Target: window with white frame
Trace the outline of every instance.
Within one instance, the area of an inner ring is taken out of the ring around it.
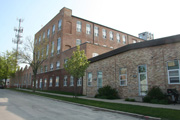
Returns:
[[[57,54],[60,54],[61,44],[61,38],[59,37],[57,41]]]
[[[44,87],[48,86],[47,85],[47,78],[45,78],[44,81]]]
[[[53,25],[52,28],[52,34],[56,33],[55,32],[55,25]]]
[[[39,86],[39,88],[42,88],[42,79],[40,79]]]
[[[49,44],[47,44],[46,49],[46,56],[48,56],[49,50]]]
[[[120,68],[119,74],[119,78],[120,86],[127,86],[127,68]]]
[[[62,22],[61,18],[58,22],[58,30],[61,30]]]
[[[97,74],[97,86],[98,88],[102,88],[103,84],[103,79],[102,78],[103,76],[102,71],[98,71]]]
[[[76,31],[79,32],[81,32],[81,22],[79,21],[77,21],[76,27]]]
[[[104,29],[102,29],[103,38],[106,39],[106,30]]]
[[[51,37],[50,36],[50,29],[48,29],[47,32],[47,38]]]
[[[92,86],[92,73],[90,71],[88,74],[88,86]]]
[[[64,64],[68,63],[67,62],[67,59],[64,59]]]
[[[45,72],[49,71],[48,70],[48,69],[47,65],[44,66]]]
[[[58,87],[59,85],[59,76],[56,76],[56,85],[54,86]]]
[[[57,61],[56,64],[56,69],[59,69],[60,67],[60,61]]]
[[[77,86],[82,86],[82,78],[79,78],[77,81]]]
[[[96,25],[94,28],[94,34],[95,36],[99,36],[99,29]]]
[[[70,86],[74,86],[74,79],[72,75],[70,78]]]
[[[52,87],[52,81],[53,81],[51,76],[49,82],[49,87]]]
[[[168,83],[171,84],[180,84],[180,75],[179,71],[180,73],[179,68],[179,61],[177,60],[172,60],[174,61],[169,61],[167,62],[168,76]]]
[[[120,34],[118,33],[116,34],[117,42],[120,43]]]
[[[53,56],[54,52],[54,41],[52,41],[51,46],[52,44],[51,49],[51,56]]]
[[[41,65],[40,72],[43,73],[43,67]]]
[[[64,76],[63,86],[67,86],[67,76]]]
[[[39,44],[41,40],[41,36],[39,36]]]
[[[98,53],[92,53],[92,57],[95,57],[99,55]]]
[[[45,31],[43,34],[43,39],[45,39]]]
[[[123,35],[123,44],[126,44],[126,37],[127,36]]]
[[[80,39],[76,39],[76,46],[80,45],[81,44],[81,40]]]
[[[110,38],[110,40],[113,40],[113,32],[111,31],[109,32]]]
[[[50,65],[50,69],[52,72],[53,68],[53,63],[51,63]]]
[[[91,34],[91,25],[90,24],[86,24],[86,34]]]

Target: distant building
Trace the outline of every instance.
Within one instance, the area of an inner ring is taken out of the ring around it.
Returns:
[[[139,34],[139,38],[146,40],[153,40],[154,39],[154,35],[152,33],[146,32],[141,33]]]

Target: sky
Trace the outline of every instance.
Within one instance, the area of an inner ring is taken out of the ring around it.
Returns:
[[[18,23],[17,18],[21,18],[25,21],[21,24],[23,28],[22,41],[25,41],[26,37],[30,37],[34,38],[35,33],[37,32],[45,25],[64,7],[71,9],[73,15],[104,25],[121,31],[132,35],[136,36],[140,33],[147,31],[154,34],[155,39],[179,34],[180,24],[180,6],[179,8],[180,0],[0,0],[0,36],[1,34],[0,43],[0,53],[4,52],[7,50],[12,50],[12,48],[16,48],[16,45],[12,43],[12,39],[15,39],[15,34],[14,27],[18,27]]]

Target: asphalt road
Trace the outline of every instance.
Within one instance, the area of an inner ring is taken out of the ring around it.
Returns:
[[[0,120],[139,120],[139,118],[136,118],[129,116],[116,113],[101,111],[94,109],[76,105],[59,101],[56,101],[51,99],[38,96],[30,95],[31,94],[22,93],[5,89],[0,89]]]

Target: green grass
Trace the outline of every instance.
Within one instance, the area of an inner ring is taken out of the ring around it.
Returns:
[[[18,91],[31,94],[42,96],[55,99],[67,101],[81,104],[93,106],[104,108],[115,110],[127,112],[139,114],[147,116],[158,117],[163,119],[164,120],[180,120],[180,110],[176,110],[160,108],[145,107],[145,106],[132,105],[116,103],[101,102],[101,101],[90,100],[78,98],[71,98],[59,96],[43,94],[44,93],[34,93],[26,91],[20,90],[15,90],[17,91]],[[14,90],[16,89],[12,89]]]

